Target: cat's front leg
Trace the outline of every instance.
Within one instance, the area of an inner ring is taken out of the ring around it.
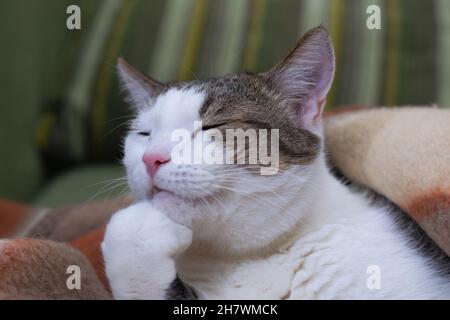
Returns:
[[[163,299],[181,297],[172,294],[175,287],[185,295],[192,295],[191,291],[183,285],[177,275],[175,264],[176,257],[190,246],[192,239],[192,231],[190,227],[174,221],[166,214],[149,202],[140,202],[118,212],[113,216],[107,226],[104,240],[102,244],[102,250],[105,263],[105,268],[110,284],[114,298],[119,299]]]

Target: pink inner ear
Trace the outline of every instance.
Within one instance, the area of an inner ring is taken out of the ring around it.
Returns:
[[[326,100],[324,97],[322,100],[318,101],[317,106],[317,110],[316,114],[313,119],[313,124],[318,124],[320,122],[324,107]]]
[[[326,100],[325,98],[318,101],[314,98],[309,100],[306,104],[300,107],[299,116],[299,121],[302,127],[309,127],[318,125],[320,123],[321,117]]]
[[[330,88],[332,82],[333,76],[334,64],[333,60],[327,61],[324,65],[329,67],[320,72],[320,78],[315,80],[317,80],[316,85],[311,94],[309,99],[304,105],[300,107],[301,109],[299,113],[301,125],[305,127],[314,126],[320,123],[321,117],[326,100],[326,96]]]
[[[325,99],[326,96],[331,86],[333,78],[334,72],[334,58],[325,55],[324,59],[323,64],[326,67],[321,71],[320,78],[318,80],[314,93],[319,101]]]

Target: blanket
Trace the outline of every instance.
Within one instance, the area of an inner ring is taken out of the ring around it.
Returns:
[[[358,108],[342,109],[338,112],[327,114],[324,121],[326,150],[332,166],[353,183],[366,187],[390,200],[416,221],[438,246],[450,255],[450,110],[427,107],[405,107],[372,109]],[[111,295],[104,269],[100,246],[104,233],[105,224],[114,212],[131,204],[132,198],[127,196],[120,199],[86,203],[56,208],[36,208],[0,199],[0,299],[110,299]]]

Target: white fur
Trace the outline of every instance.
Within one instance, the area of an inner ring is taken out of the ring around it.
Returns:
[[[305,206],[299,201],[294,201],[285,213],[296,212],[300,218],[302,212],[307,212],[302,224],[293,240],[285,243],[276,249],[254,257],[247,258],[241,253],[241,258],[233,258],[220,255],[203,254],[200,250],[188,250],[178,261],[177,268],[183,280],[194,288],[201,299],[412,299],[450,299],[450,283],[445,279],[438,276],[429,266],[427,260],[409,248],[401,234],[397,233],[385,209],[369,207],[364,199],[352,193],[338,182],[328,173],[322,159],[315,186],[320,188],[311,204]],[[380,290],[368,288],[367,281],[370,276],[367,272],[368,266],[377,265],[381,272],[381,286]],[[270,220],[271,214],[262,209],[251,218],[261,221],[269,219],[261,233],[272,227]],[[254,234],[247,234],[251,239]]]
[[[191,229],[174,222],[163,213],[147,202],[142,202],[118,212],[114,215],[108,225],[108,231],[102,244],[102,251],[106,263],[105,268],[109,278],[113,294],[116,299],[163,299],[166,289],[176,276],[174,257],[190,245],[192,237]]]
[[[163,153],[170,155],[171,150],[177,141],[171,141],[171,134],[173,130],[183,128],[192,131],[194,130],[194,121],[199,121],[199,110],[205,98],[204,94],[198,92],[194,89],[188,90],[183,90],[171,89],[156,99],[153,104],[148,106],[142,111],[138,115],[132,125],[133,129],[130,134],[126,137],[125,144],[125,151],[124,164],[127,169],[127,173],[129,184],[133,194],[139,199],[143,199],[148,198],[149,193],[153,186],[153,182],[146,172],[145,164],[142,161],[142,157],[146,151]],[[170,163],[161,168],[155,178],[162,181],[160,183],[170,184],[174,176],[171,172],[180,166]],[[150,137],[142,136],[137,133],[141,132],[151,132]]]
[[[116,298],[144,298],[163,299],[165,291],[178,273],[180,278],[194,289],[200,298],[209,299],[339,299],[450,298],[450,284],[432,271],[425,259],[407,246],[406,241],[396,231],[385,209],[370,207],[363,197],[353,193],[338,182],[328,171],[322,153],[311,165],[294,167],[275,176],[258,176],[235,168],[224,175],[220,166],[196,166],[168,164],[161,166],[152,183],[148,177],[141,159],[144,151],[164,151],[171,147],[169,131],[181,127],[188,128],[197,119],[204,94],[191,90],[172,90],[158,98],[153,106],[140,114],[134,124],[137,129],[126,138],[125,159],[131,189],[140,202],[117,213],[108,225],[102,249],[105,257],[106,271]],[[367,287],[367,267],[377,265],[381,271],[381,288],[373,291]],[[154,199],[148,200],[152,184],[170,192],[160,192]],[[153,136],[149,139],[134,134],[142,130],[151,130]]]

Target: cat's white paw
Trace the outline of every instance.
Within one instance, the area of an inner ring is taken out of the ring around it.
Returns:
[[[116,213],[107,226],[102,246],[102,250],[105,263],[105,269],[112,288],[114,297],[119,298],[143,298],[160,299],[164,298],[165,291],[176,276],[174,258],[188,248],[192,241],[192,229],[172,220],[168,216],[148,202],[142,202],[133,205]]]
[[[115,250],[121,248],[125,248],[129,251],[137,251],[141,253],[149,252],[163,254],[169,256],[173,256],[185,250],[191,244],[192,238],[192,230],[188,227],[172,220],[167,214],[156,208],[149,202],[142,202],[133,205],[120,211],[113,215],[107,227],[103,244],[105,250],[111,249]]]

